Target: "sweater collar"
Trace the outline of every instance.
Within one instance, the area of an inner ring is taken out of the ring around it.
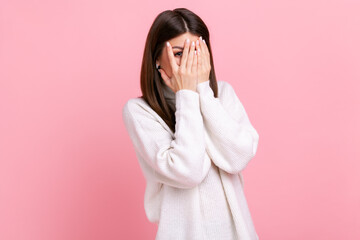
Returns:
[[[175,98],[175,94],[172,89],[165,84],[162,84],[162,86],[165,98],[169,99],[173,99]]]
[[[169,87],[164,83],[163,82],[162,87],[164,95],[164,96],[166,100],[174,110],[175,108],[176,96],[172,89]]]

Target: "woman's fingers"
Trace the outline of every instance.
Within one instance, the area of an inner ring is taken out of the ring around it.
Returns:
[[[195,43],[192,41],[190,49],[190,51],[187,61],[186,69],[190,71],[191,71],[192,63],[193,63],[193,59],[195,48]]]
[[[194,55],[194,58],[191,70],[192,73],[196,73],[198,69],[197,67],[199,66],[197,65],[198,59],[198,52],[196,51]]]
[[[167,54],[169,59],[169,61],[173,72],[174,71],[176,70],[178,66],[175,59],[172,49],[171,45],[168,41],[166,42],[167,48],[166,46],[167,50]]]
[[[197,40],[196,48],[197,54],[197,61],[198,71],[201,68],[202,60],[203,62],[202,58],[204,57],[202,53],[201,46],[201,39],[199,40]]]
[[[190,40],[187,38],[185,41],[184,48],[182,54],[180,66],[181,68],[185,68],[186,66],[187,59],[188,57],[190,44]]]
[[[210,55],[207,45],[205,39],[202,39],[201,44],[201,46],[204,54],[205,53],[206,55]]]
[[[203,63],[202,61],[203,66],[210,66],[210,54],[206,43],[204,39],[203,38],[200,42],[201,50],[202,51]]]
[[[205,52],[205,48],[204,50],[203,43],[204,43],[202,37],[203,36],[200,36],[199,41],[199,47],[202,52],[203,52],[203,56],[205,56],[204,54]]]

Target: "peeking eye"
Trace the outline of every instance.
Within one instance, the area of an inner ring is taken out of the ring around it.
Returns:
[[[178,52],[174,55],[176,56],[182,56],[182,52]],[[179,55],[179,54],[180,54],[181,55]]]

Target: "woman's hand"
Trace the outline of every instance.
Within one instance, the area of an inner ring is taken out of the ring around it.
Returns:
[[[204,39],[203,41],[202,37],[201,36],[197,42],[196,47],[196,48],[198,60],[198,75],[197,80],[198,78],[198,83],[201,83],[206,81],[209,80],[210,76],[211,65],[210,60],[210,54],[207,46]]]
[[[195,44],[193,41],[190,47],[190,39],[186,39],[189,41],[185,41],[185,46],[183,50],[180,67],[176,62],[170,43],[168,43],[166,47],[167,53],[172,71],[172,75],[170,78],[163,69],[159,69],[162,78],[167,86],[169,86],[175,93],[181,89],[188,89],[196,91],[198,72],[197,74],[198,62],[198,58],[196,53],[195,55]]]

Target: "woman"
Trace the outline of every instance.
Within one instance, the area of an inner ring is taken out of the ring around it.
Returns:
[[[153,22],[147,37],[141,69],[141,88],[143,96],[129,99],[123,107],[123,119],[132,142],[140,165],[147,183],[145,193],[144,205],[147,218],[158,225],[156,239],[161,240],[177,239],[182,240],[203,239],[230,240],[234,239],[249,240],[258,239],[243,191],[243,181],[241,172],[256,154],[259,136],[251,124],[244,108],[231,85],[224,81],[216,81],[208,29],[199,16],[184,8],[179,8],[160,13]]]

